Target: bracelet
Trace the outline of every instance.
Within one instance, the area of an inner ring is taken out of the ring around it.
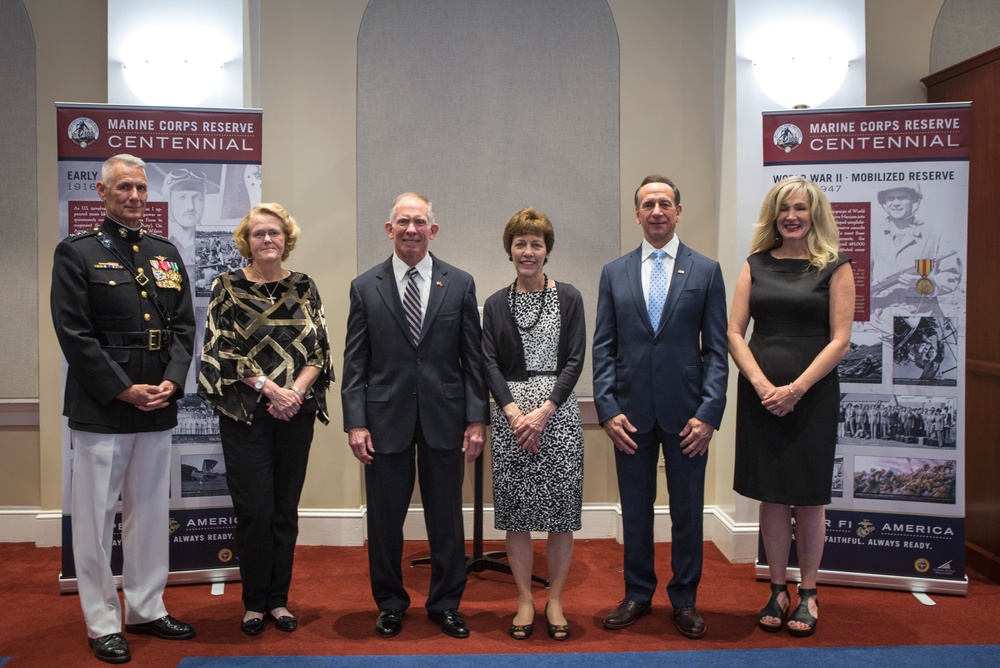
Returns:
[[[787,387],[789,393],[794,399],[798,401],[801,397],[795,393],[793,389],[792,384],[789,384]]]
[[[304,401],[304,396],[302,392],[295,386],[293,385],[291,388],[294,393],[296,394],[300,401]]]

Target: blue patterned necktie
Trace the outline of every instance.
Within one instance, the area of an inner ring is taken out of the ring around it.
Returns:
[[[410,267],[407,272],[408,281],[405,289],[403,305],[411,337],[415,345],[419,343],[421,332],[421,299],[420,292],[416,283],[416,276],[419,274],[415,267]]]
[[[664,259],[666,252],[660,249],[652,251],[653,263],[650,275],[648,306],[648,313],[654,332],[657,330],[664,307],[666,295],[666,274],[664,264]]]

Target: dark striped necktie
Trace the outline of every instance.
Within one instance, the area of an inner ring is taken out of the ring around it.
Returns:
[[[405,289],[403,304],[407,322],[412,340],[414,344],[418,344],[420,339],[421,331],[421,298],[419,289],[416,282],[418,272],[415,267],[410,267],[407,272],[408,279]]]

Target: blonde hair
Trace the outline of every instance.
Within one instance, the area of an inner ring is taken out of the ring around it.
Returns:
[[[781,207],[790,196],[804,193],[809,200],[811,224],[805,242],[810,264],[818,269],[824,268],[838,257],[839,247],[839,233],[830,204],[822,189],[813,182],[801,176],[786,177],[774,185],[764,199],[750,246],[750,254],[772,250],[782,245],[782,238],[777,228],[777,218]]]
[[[282,256],[282,261],[286,260],[296,245],[300,230],[295,220],[281,204],[275,202],[271,203],[261,203],[252,207],[242,219],[233,232],[233,239],[239,253],[245,258],[252,261],[249,240],[250,222],[254,216],[261,214],[271,215],[279,219],[285,238],[285,244]]]

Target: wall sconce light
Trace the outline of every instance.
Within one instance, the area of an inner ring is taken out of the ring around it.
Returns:
[[[785,108],[809,108],[818,106],[834,95],[840,88],[846,78],[849,63],[847,58],[830,55],[814,55],[797,53],[793,55],[781,54],[772,54],[753,59],[752,65],[755,78],[761,88],[770,99]]]
[[[221,61],[164,54],[154,54],[147,56],[139,55],[123,64],[123,72],[125,80],[130,89],[147,105],[162,106],[197,106],[203,103],[218,87],[222,79],[224,65]]]

